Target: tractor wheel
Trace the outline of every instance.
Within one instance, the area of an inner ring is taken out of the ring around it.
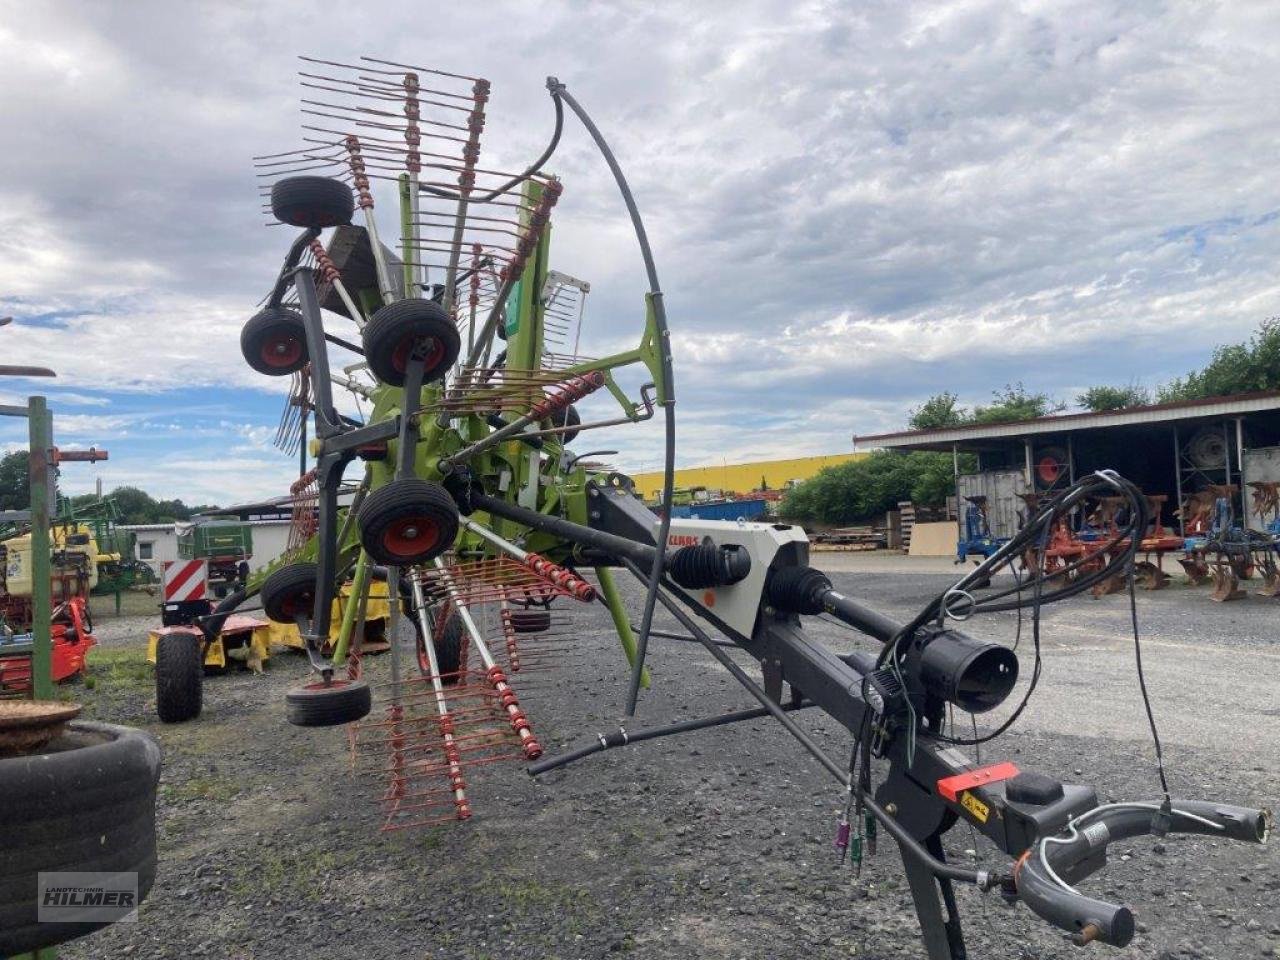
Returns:
[[[194,719],[200,715],[202,707],[203,658],[200,635],[194,632],[176,632],[161,636],[157,644],[155,672],[157,715],[163,723],[174,723]]]
[[[326,228],[350,223],[355,207],[352,191],[348,185],[339,180],[317,176],[298,176],[282,179],[274,184],[271,191],[272,214],[282,223],[301,228]]]
[[[269,619],[277,623],[294,624],[297,616],[311,616],[314,610],[318,565],[310,562],[300,562],[285,565],[272,572],[261,585],[260,594],[264,612]]]
[[[395,479],[370,493],[361,505],[357,518],[362,546],[376,563],[390,565],[415,565],[427,562],[452,547],[458,528],[458,508],[441,485],[414,478]]]
[[[459,682],[462,660],[467,634],[462,620],[455,610],[450,609],[441,624],[438,619],[435,629],[434,646],[443,685],[452,685]],[[430,663],[425,651],[425,639],[419,630],[416,640],[417,655],[420,671],[424,677],[430,675]]]
[[[512,611],[511,616],[511,621],[514,631],[519,634],[539,633],[548,630],[551,624],[551,615],[549,610],[540,610],[528,609]]]
[[[567,408],[552,415],[550,419],[552,426],[557,428],[570,427],[575,427],[581,424],[581,417],[574,405],[570,404]],[[579,435],[579,430],[569,430],[564,433],[557,435],[564,446],[571,444]]]
[[[416,345],[421,344],[425,352],[424,383],[431,382],[444,376],[456,360],[460,350],[460,339],[456,326],[441,305],[433,301],[420,299],[406,299],[386,305],[377,310],[362,331],[362,342],[366,359],[372,372],[383,382],[395,386],[403,386],[408,361]]]
[[[294,311],[278,307],[267,307],[255,315],[246,323],[241,332],[241,350],[246,361],[254,370],[269,376],[281,376],[293,373],[303,368],[309,360],[303,317]]]
[[[296,726],[313,727],[340,725],[361,719],[370,712],[372,704],[370,688],[365,681],[334,679],[329,684],[319,681],[291,690],[286,694],[287,716],[288,722]]]
[[[0,794],[4,799],[5,814],[0,825],[0,931],[0,956],[15,956],[64,942],[106,926],[107,922],[65,923],[38,922],[38,875],[43,872],[137,873],[139,902],[147,896],[156,875],[155,802],[161,762],[161,749],[151,737],[127,727],[84,721],[72,721],[65,732],[35,752],[0,758]]]

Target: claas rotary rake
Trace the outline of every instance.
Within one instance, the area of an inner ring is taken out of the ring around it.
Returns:
[[[1037,504],[1024,528],[904,624],[839,593],[809,562],[804,532],[786,525],[655,518],[637,499],[628,478],[570,453],[567,446],[589,429],[650,419],[660,407],[666,430],[667,493],[674,454],[674,389],[662,295],[638,208],[605,138],[562,83],[548,80],[556,124],[547,150],[524,171],[506,174],[486,167],[481,150],[490,86],[480,79],[368,58],[352,64],[303,58],[303,146],[258,160],[269,213],[299,232],[263,308],[242,331],[244,359],[263,374],[304,376],[315,465],[305,484],[314,534],[260,584],[267,616],[300,625],[314,672],[312,681],[288,694],[289,721],[306,727],[348,723],[357,763],[380,776],[386,828],[471,817],[466,770],[476,765],[515,758],[537,776],[611,747],[771,716],[829,773],[848,804],[835,838],[856,861],[884,831],[899,845],[929,960],[966,956],[953,885],[967,883],[1023,904],[1077,941],[1126,945],[1136,929],[1129,908],[1093,898],[1073,886],[1105,865],[1108,843],[1137,835],[1185,832],[1261,843],[1271,823],[1265,810],[1170,798],[1161,762],[1159,797],[1151,802],[1101,803],[1096,788],[1020,770],[1010,762],[980,767],[959,748],[994,739],[1016,720],[1038,683],[1040,606],[1072,598],[1125,568],[1129,576],[1147,524],[1148,504],[1132,484],[1106,471],[1083,478]],[[557,756],[547,756],[514,687],[568,641],[556,627],[557,608],[573,601],[606,605],[631,665],[623,713],[635,714],[655,605],[661,605],[759,704],[736,713],[647,727],[629,721]],[[632,349],[594,360],[580,355],[582,304],[590,286],[550,267],[550,220],[563,186],[544,171],[559,141],[567,109],[579,118],[615,178],[635,230],[649,284]],[[393,641],[389,681],[373,692],[363,674],[351,603],[330,656],[324,653],[334,592],[349,578],[356,598],[382,578],[415,632],[416,657],[406,666]],[[956,621],[1029,607],[1037,641],[1035,670],[1020,704],[990,733],[965,740],[944,722],[951,710],[983,713],[1002,706],[1015,689],[1020,661],[1014,651],[958,630]],[[1042,561],[1052,531],[1091,497],[1124,497],[1130,521],[1108,533],[1106,567],[1067,557],[1051,576]],[[1010,858],[1002,870],[980,870],[947,862],[941,839],[962,819]],[[833,616],[870,640],[875,648],[840,656],[804,634],[803,617]],[[852,739],[844,761],[795,722],[793,712],[815,708],[827,713]],[[635,635],[613,579],[619,567],[645,584],[645,600]],[[351,390],[368,408],[360,419],[338,412],[333,387]],[[992,579],[1029,551],[1040,559],[1028,577]],[[611,397],[618,410],[596,418],[580,415],[588,396]],[[339,373],[330,370],[330,344],[362,355]],[[358,460],[362,472],[347,503],[339,499],[344,474]],[[734,653],[759,661],[758,680]],[[399,240],[384,246],[390,220],[398,225]],[[388,218],[380,195],[395,192]]]

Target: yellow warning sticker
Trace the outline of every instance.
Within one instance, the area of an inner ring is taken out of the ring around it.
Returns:
[[[961,794],[960,803],[975,819],[984,824],[987,822],[989,815],[989,807],[969,792],[967,790]]]

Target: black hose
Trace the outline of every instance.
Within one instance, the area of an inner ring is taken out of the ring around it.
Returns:
[[[628,730],[621,727],[616,731],[605,734],[597,734],[593,741],[581,747],[553,757],[545,757],[526,768],[530,776],[537,776],[599,752],[625,745],[677,734],[707,729],[748,720],[769,717],[771,712],[763,707],[732,712],[712,717],[698,718],[674,723],[659,727]],[[781,709],[789,712],[814,706],[810,701],[784,704]]]
[[[518,184],[529,179],[538,173],[557,148],[563,129],[563,108],[558,91],[551,89],[555,110],[555,121],[552,138],[541,156],[521,173],[486,194],[467,197],[468,202],[479,203],[490,202]],[[462,194],[434,186],[420,185],[420,191],[451,200],[463,200]]]
[[[641,216],[627,181],[607,142],[587,113],[559,80],[553,77],[546,82],[556,100],[566,102],[588,131],[612,173],[629,213],[645,267],[650,290],[649,298],[657,331],[657,345],[662,371],[665,432],[662,512],[657,540],[662,549],[655,551],[647,583],[647,589],[625,709],[626,717],[634,716],[645,665],[648,640],[665,564],[665,546],[669,535],[671,498],[674,482],[675,437],[674,376],[670,350],[670,337],[662,294],[655,263]]]

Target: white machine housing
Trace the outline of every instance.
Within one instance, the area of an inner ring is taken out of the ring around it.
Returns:
[[[788,544],[801,543],[805,546],[797,551],[796,563],[808,563],[808,540],[802,528],[780,523],[672,518],[666,546],[669,552],[680,548],[709,542],[718,547],[739,546],[746,550],[750,558],[750,571],[744,579],[728,586],[686,591],[690,596],[725,624],[746,637],[751,637],[760,608],[767,574],[781,549]],[[657,535],[657,525],[655,521],[655,540]]]

